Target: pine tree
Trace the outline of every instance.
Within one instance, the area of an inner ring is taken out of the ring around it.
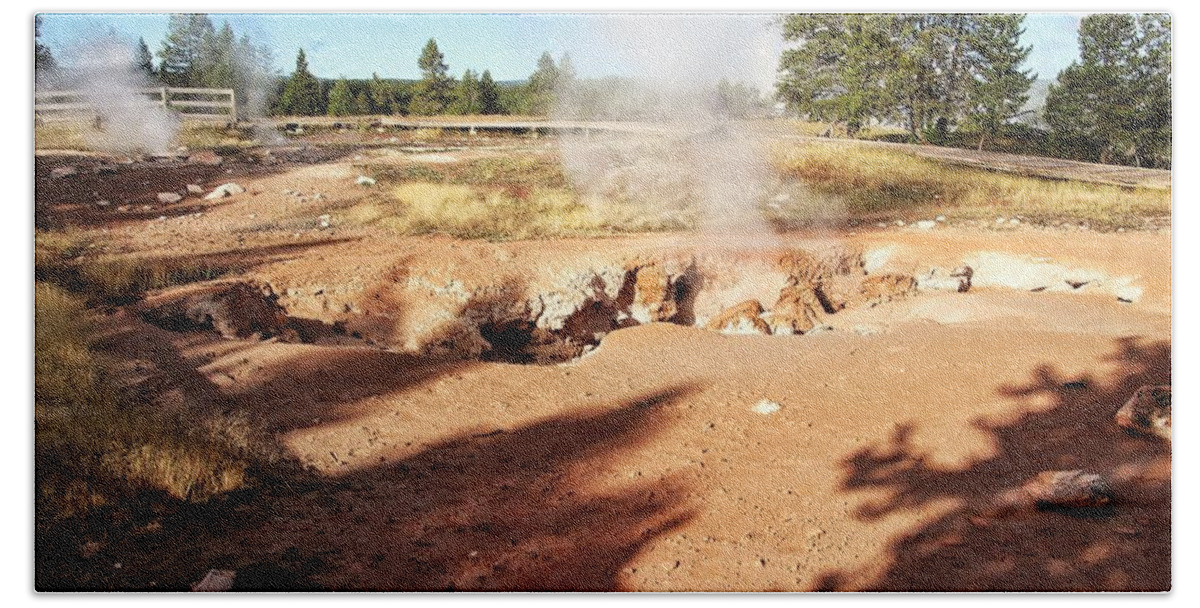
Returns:
[[[199,63],[198,86],[213,88],[233,88],[236,79],[235,72],[235,63],[236,41],[234,33],[229,23],[225,22],[219,32],[212,32],[206,33],[202,52]]]
[[[354,101],[354,97],[350,89],[348,81],[344,77],[338,79],[333,86],[329,93],[329,100],[326,114],[332,116],[349,116],[355,114]]]
[[[353,113],[355,115],[368,115],[373,114],[369,96],[365,90],[361,90],[354,96]]]
[[[391,84],[382,80],[377,73],[373,73],[371,82],[368,89],[370,108],[370,113],[389,115],[394,113],[395,97],[395,92]]]
[[[777,85],[777,96],[793,111],[815,120],[829,120],[834,125],[844,121],[851,136],[871,118],[888,115],[896,95],[886,85],[889,75],[897,69],[898,49],[894,41],[891,23],[888,15],[818,14],[788,15],[784,20],[784,40],[798,45],[784,50],[780,62],[781,77]]]
[[[544,52],[539,58],[535,72],[530,76],[527,86],[530,106],[529,112],[536,115],[545,115],[550,113],[555,104],[555,93],[559,80],[560,75],[558,67],[549,52]]]
[[[481,110],[480,97],[480,86],[479,79],[472,70],[468,69],[464,73],[455,91],[455,99],[452,105],[452,113],[462,115],[470,115],[479,114]]]
[[[40,42],[40,37],[41,15],[35,15],[35,81],[39,81],[46,77],[57,69],[57,64],[48,46],[45,45]]]
[[[170,86],[185,87],[202,86],[206,47],[215,33],[211,20],[204,14],[173,14],[169,19],[167,36],[158,55],[161,60],[159,70],[161,79]]]
[[[1052,130],[1054,145],[1062,151],[1100,162],[1128,162],[1139,165],[1170,166],[1170,17],[1158,15],[1138,17],[1127,14],[1101,14],[1084,17],[1079,32],[1080,59],[1063,70],[1049,90],[1044,115]]]
[[[143,37],[138,39],[138,48],[136,52],[136,59],[138,71],[149,81],[155,80],[156,76],[153,63],[153,57]]]
[[[1028,99],[1028,91],[1036,76],[1020,68],[1033,48],[1020,46],[1020,37],[1024,30],[1021,26],[1026,16],[1021,14],[1005,14],[1001,15],[985,15],[977,17],[970,41],[974,77],[970,91],[970,117],[980,130],[979,150],[983,149],[986,137],[995,138],[1005,123],[1019,113]]]
[[[319,82],[308,70],[308,65],[304,51],[300,49],[297,57],[295,69],[285,86],[279,102],[280,113],[290,115],[311,116],[321,114],[324,109],[321,103],[321,86]]]
[[[418,66],[422,73],[422,79],[418,84],[416,92],[410,106],[411,111],[415,114],[424,115],[432,115],[444,113],[450,101],[453,88],[453,81],[448,75],[449,66],[444,62],[444,56],[438,49],[435,39],[431,38],[424,47],[418,61]]]
[[[489,70],[485,70],[480,78],[479,89],[480,113],[486,115],[492,115],[501,113],[501,108],[499,100],[499,92]]]

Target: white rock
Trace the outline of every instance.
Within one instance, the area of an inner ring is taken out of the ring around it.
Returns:
[[[779,411],[781,408],[780,404],[763,398],[750,409],[756,413],[764,415],[768,415]]]
[[[947,218],[943,215],[940,215],[936,216],[935,221],[940,222],[945,222]]]
[[[318,224],[320,229],[326,229],[330,227],[330,223],[331,215],[325,214],[318,217]]]
[[[178,202],[183,198],[180,194],[173,192],[161,192],[157,194],[157,201],[163,204],[170,204]]]
[[[905,226],[907,224],[902,220],[896,220],[894,225],[901,227]]]
[[[933,220],[923,220],[918,222],[914,225],[919,229],[924,230],[929,230],[935,227],[937,222]]]
[[[1013,218],[1009,220],[1009,224],[1013,225],[1017,225],[1021,223],[1019,219],[1017,218]]]
[[[187,187],[188,194],[199,195],[204,193],[204,189],[200,185],[194,184],[188,184]]]
[[[356,184],[361,186],[370,187],[374,186],[376,184],[376,180],[372,178],[366,176],[360,175],[356,180]]]
[[[997,217],[995,221],[996,224],[1001,224],[1005,223],[1006,219],[1007,218],[1001,217]]]
[[[204,197],[205,200],[215,200],[238,194],[245,192],[245,188],[236,183],[230,182],[217,187],[214,190]]]

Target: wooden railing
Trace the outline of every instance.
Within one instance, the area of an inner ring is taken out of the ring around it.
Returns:
[[[161,107],[176,111],[184,120],[212,122],[236,122],[238,114],[236,98],[233,89],[158,87],[131,90],[126,106]],[[101,116],[95,107],[91,95],[82,91],[50,91],[35,91],[35,122],[93,120]]]

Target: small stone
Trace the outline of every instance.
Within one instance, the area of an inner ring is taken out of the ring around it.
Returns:
[[[76,175],[78,172],[77,168],[73,166],[65,166],[56,168],[51,171],[51,177],[58,179]]]
[[[1047,507],[1074,508],[1103,507],[1112,501],[1112,490],[1107,480],[1099,474],[1085,472],[1080,470],[1068,471],[1044,471],[1018,488],[1004,492],[998,497],[997,506],[1002,510],[1028,510]]]
[[[157,194],[157,201],[163,204],[172,204],[178,202],[183,199],[183,196],[174,192],[161,192]]]
[[[357,177],[356,182],[357,185],[367,187],[371,187],[376,184],[376,180],[372,178],[365,176],[361,175]]]
[[[96,205],[102,207],[106,207],[110,205],[111,204],[109,201],[105,200],[101,200],[96,202]]]
[[[895,220],[895,225],[899,227],[903,227],[907,224],[902,220]]]
[[[751,409],[756,413],[764,415],[768,415],[776,412],[780,410],[781,406],[777,403],[766,399],[762,399],[754,405]]]
[[[157,219],[157,221],[166,221],[168,217],[164,216],[159,216]]]
[[[330,223],[331,215],[325,214],[318,217],[318,225],[320,229],[324,230],[330,227]]]
[[[995,221],[996,224],[1002,224],[1006,222],[1006,218],[1002,217],[997,217]]]
[[[936,215],[935,221],[941,223],[946,221],[946,216],[942,215],[938,215],[937,217]]]
[[[229,570],[221,570],[213,569],[208,571],[202,580],[192,585],[191,590],[194,592],[223,592],[232,590],[236,575],[235,571]]]
[[[1017,218],[1013,218],[1009,220],[1009,224],[1012,225],[1018,225],[1022,222]]]
[[[204,189],[200,185],[194,184],[189,184],[186,186],[188,194],[196,195],[200,195],[204,193]]]
[[[231,182],[219,186],[203,198],[206,200],[215,200],[238,194],[245,192],[245,188],[238,184]]]
[[[933,220],[924,220],[916,222],[915,226],[919,229],[924,230],[928,230],[932,229],[936,226],[937,222]]]
[[[1171,385],[1147,385],[1139,388],[1115,414],[1114,419],[1117,424],[1128,432],[1141,435],[1153,435],[1171,442]]]

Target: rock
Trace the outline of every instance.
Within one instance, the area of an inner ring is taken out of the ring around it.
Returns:
[[[902,220],[895,220],[895,225],[899,227],[903,227],[907,224]]]
[[[1115,414],[1114,419],[1117,424],[1128,432],[1141,435],[1154,435],[1171,442],[1171,385],[1147,385],[1139,388]]]
[[[1002,217],[997,217],[995,221],[996,224],[1002,224],[1006,222],[1006,218]]]
[[[63,178],[76,175],[78,172],[77,168],[73,166],[63,166],[52,169],[51,174],[52,178],[60,179]]]
[[[941,223],[946,221],[946,216],[942,215],[938,215],[937,217],[936,215],[935,221]]]
[[[933,220],[922,220],[915,223],[916,228],[923,230],[928,230],[932,229],[936,226],[937,222]]]
[[[325,214],[318,217],[318,224],[320,230],[329,229],[330,225],[331,216],[329,214]]]
[[[1004,492],[996,500],[996,506],[1003,511],[1016,511],[1050,507],[1067,508],[1089,508],[1102,507],[1110,503],[1113,497],[1110,485],[1102,475],[1076,470],[1068,471],[1044,471],[1018,488]]]
[[[236,183],[230,182],[219,186],[203,198],[206,200],[215,200],[238,194],[245,192],[245,188]]]
[[[200,185],[194,184],[189,184],[186,186],[188,194],[196,195],[200,195],[204,193],[204,189]]]
[[[372,178],[365,176],[361,175],[357,177],[356,182],[357,185],[367,187],[372,187],[376,185],[376,180]]]
[[[96,205],[102,207],[106,207],[110,205],[111,204],[109,201],[105,200],[101,200],[96,202]]]
[[[190,154],[187,158],[189,162],[211,166],[217,166],[223,163],[224,158],[210,150],[204,150]]]
[[[912,276],[900,274],[882,274],[867,276],[859,286],[858,292],[855,297],[854,303],[869,306],[873,306],[915,294],[917,290],[917,282]]]
[[[710,320],[706,327],[711,330],[739,334],[760,334],[767,335],[771,334],[771,328],[760,316],[765,312],[760,302],[756,300],[748,300],[726,309],[722,313]]]
[[[779,411],[781,408],[780,404],[766,399],[762,399],[751,408],[753,412],[764,415],[768,415]]]
[[[1022,222],[1017,218],[1011,218],[1008,223],[1011,225],[1018,225]]]
[[[766,318],[772,334],[777,335],[787,335],[802,334],[812,329],[820,320],[819,312],[823,310],[820,302],[815,292],[806,285],[788,286],[781,290],[779,297]]]
[[[678,308],[675,299],[675,290],[670,277],[660,264],[650,264],[636,269],[636,274],[633,301],[629,310],[630,316],[640,324],[669,320],[677,314]]]
[[[179,331],[199,329],[212,329],[226,338],[247,338],[255,335],[264,338],[280,334],[289,325],[284,309],[277,304],[277,298],[269,287],[242,281],[199,284],[168,290],[147,298],[141,308],[142,315],[147,321],[168,329]]]
[[[183,196],[174,192],[161,192],[157,194],[157,202],[164,204],[172,204],[182,200]]]
[[[236,575],[235,571],[229,570],[221,570],[213,569],[208,571],[202,580],[192,585],[190,589],[194,592],[223,592],[232,590]]]
[[[110,175],[117,174],[118,170],[115,166],[109,165],[101,165],[96,167],[94,171],[96,175]]]

